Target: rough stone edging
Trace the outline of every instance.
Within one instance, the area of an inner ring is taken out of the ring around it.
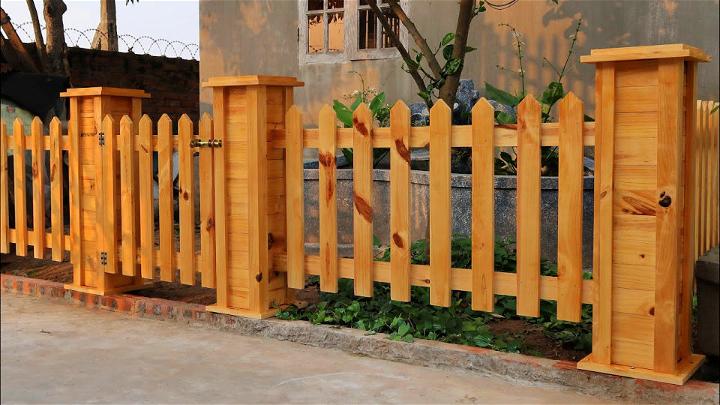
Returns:
[[[417,340],[411,344],[389,340],[384,334],[368,335],[359,330],[312,324],[302,321],[286,321],[274,319],[258,320],[207,312],[205,306],[161,299],[141,297],[127,294],[108,296],[103,296],[66,290],[61,283],[2,274],[0,280],[2,294],[13,293],[53,299],[72,304],[127,313],[132,316],[197,324],[230,331],[244,335],[261,336],[319,347],[332,348],[363,356],[431,367],[469,370],[527,384],[551,384],[585,394],[642,403],[669,403],[718,404],[719,384],[693,380],[682,386],[678,386],[577,370],[574,362],[553,360],[440,342]]]

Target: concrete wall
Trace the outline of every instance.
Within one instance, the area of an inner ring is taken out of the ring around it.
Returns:
[[[519,89],[517,77],[497,69],[498,64],[516,69],[518,65],[513,51],[511,35],[499,23],[512,23],[523,35],[527,45],[526,64],[529,92],[539,93],[544,85],[555,77],[552,70],[543,66],[543,56],[560,66],[566,56],[575,20],[582,16],[584,23],[564,84],[586,102],[586,109],[594,108],[594,69],[592,65],[580,65],[579,55],[589,54],[591,48],[598,48],[683,42],[702,48],[713,57],[713,62],[700,66],[698,97],[718,100],[718,0],[680,1],[676,0],[590,1],[560,0],[559,6],[544,0],[524,0],[504,11],[490,10],[474,19],[468,44],[479,49],[468,56],[462,78],[475,79],[477,87],[486,81],[508,90]],[[315,115],[321,105],[361,87],[359,79],[348,72],[355,70],[363,74],[370,85],[386,91],[390,103],[401,98],[407,101],[419,101],[414,83],[401,68],[400,58],[382,60],[300,65],[298,61],[298,5],[294,0],[246,0],[240,1],[200,0],[200,81],[216,75],[268,74],[297,76],[307,84],[296,92],[296,100],[304,110]],[[411,0],[408,12],[431,44],[437,43],[445,33],[454,30],[457,13],[457,2],[449,0]],[[210,91],[201,90],[201,111],[210,111]]]

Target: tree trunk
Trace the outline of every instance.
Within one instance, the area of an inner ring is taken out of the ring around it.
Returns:
[[[42,69],[45,70],[47,69],[47,53],[44,40],[42,34],[38,15],[34,0],[26,0],[26,1],[31,18],[34,33],[36,49],[41,65]]]
[[[116,8],[114,0],[101,0],[101,18],[92,43],[92,48],[111,51],[118,51],[118,40],[117,27]]]
[[[463,68],[466,51],[469,30],[473,15],[474,0],[461,0],[454,40],[452,58],[462,60],[463,63],[455,74],[447,76],[445,83],[441,87],[439,93],[439,97],[444,100],[449,107],[453,107]]]
[[[44,16],[46,24],[47,40],[48,68],[48,73],[69,77],[69,64],[67,60],[67,52],[65,38],[63,19],[63,15],[67,9],[67,7],[63,0],[44,0]]]

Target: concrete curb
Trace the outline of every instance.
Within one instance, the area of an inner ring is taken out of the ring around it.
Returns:
[[[577,370],[575,362],[553,360],[433,341],[417,340],[412,344],[389,340],[384,334],[368,335],[359,330],[312,324],[302,321],[286,321],[274,319],[258,320],[208,312],[203,305],[135,296],[127,294],[108,296],[103,296],[66,290],[61,283],[2,274],[0,280],[2,294],[12,293],[53,299],[90,308],[97,308],[120,312],[139,317],[181,322],[226,330],[245,335],[260,336],[295,342],[312,346],[337,349],[363,356],[431,367],[461,369],[495,376],[515,382],[549,384],[590,395],[639,403],[672,403],[717,404],[720,392],[718,384],[692,380],[682,386],[638,380]]]

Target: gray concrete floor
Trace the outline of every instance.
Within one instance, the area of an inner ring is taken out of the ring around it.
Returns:
[[[250,337],[167,322],[131,318],[122,314],[83,308],[5,293],[2,297],[1,372],[1,403],[69,403],[90,402],[115,403],[456,403],[608,403],[598,399],[546,386],[531,386],[467,372],[434,369],[355,356],[346,353],[257,337]]]

